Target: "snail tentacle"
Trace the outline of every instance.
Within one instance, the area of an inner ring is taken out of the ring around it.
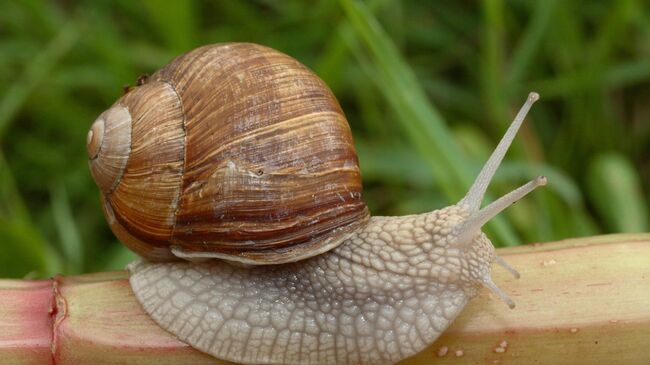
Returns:
[[[539,94],[535,92],[531,92],[508,129],[477,177],[466,195],[458,204],[461,205],[468,205],[471,211],[478,211],[486,191],[494,175],[505,155],[531,107],[539,98]]]

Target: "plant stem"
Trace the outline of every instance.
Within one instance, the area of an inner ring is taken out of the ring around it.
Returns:
[[[624,363],[650,363],[650,305],[650,234],[622,234],[600,236],[500,249],[498,254],[521,272],[521,279],[515,281],[506,270],[494,266],[493,280],[516,301],[517,307],[512,311],[485,290],[466,307],[461,315],[437,341],[421,353],[400,363],[406,365],[455,362],[472,363],[494,363],[527,364],[531,362],[561,364]],[[21,280],[0,280],[0,356],[3,364],[179,364],[229,364],[194,350],[160,328],[144,313],[132,294],[125,272],[108,272],[35,281]]]

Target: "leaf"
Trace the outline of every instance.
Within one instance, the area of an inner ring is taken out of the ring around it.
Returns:
[[[413,71],[402,58],[393,42],[388,37],[370,11],[361,2],[350,0],[340,0],[348,19],[364,41],[372,58],[366,60],[352,42],[351,47],[360,62],[374,77],[385,99],[399,117],[399,123],[420,154],[437,175],[444,175],[446,179],[436,179],[438,185],[450,201],[456,201],[462,197],[474,180],[474,176],[459,146],[455,143],[451,134],[440,114],[428,100]],[[496,240],[507,245],[512,245],[518,242],[513,230],[505,221],[497,217],[488,224],[495,232]]]
[[[644,232],[650,229],[648,220],[649,216],[640,182],[640,177],[633,165],[624,155],[616,152],[606,152],[597,156],[591,161],[588,172],[588,193],[598,213],[611,232]]]
[[[195,2],[187,0],[183,1],[173,1],[147,0],[143,2],[149,15],[148,19],[153,22],[160,34],[166,42],[168,46],[178,52],[185,52],[195,45],[197,32],[195,26],[197,23],[195,11]]]
[[[21,76],[11,85],[7,88],[0,98],[0,137],[2,137],[16,113],[18,112],[27,98],[43,79],[47,77],[54,68],[63,57],[74,45],[78,38],[78,29],[75,22],[71,21],[60,29],[59,33],[50,41],[46,48],[30,60]]]
[[[61,246],[66,262],[67,273],[81,273],[83,268],[83,246],[81,241],[79,232],[74,219],[72,215],[65,186],[61,184],[51,190],[52,208],[52,213],[59,237]]]
[[[116,270],[123,270],[127,264],[137,259],[137,255],[132,251],[131,251],[119,242],[115,242],[103,255],[104,259],[101,264],[99,270],[105,271]]]
[[[28,277],[44,277],[53,275],[59,271],[60,267],[60,263],[56,254],[42,239],[39,232],[23,222],[17,221],[10,221],[6,219],[0,218],[0,236],[3,240],[0,243],[0,277],[11,277],[15,278]]]

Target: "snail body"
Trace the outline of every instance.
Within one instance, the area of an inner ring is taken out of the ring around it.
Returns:
[[[450,207],[426,215],[395,217],[372,217],[370,222],[333,250],[311,258],[293,263],[244,268],[226,264],[177,262],[165,263],[136,262],[129,267],[131,274],[130,282],[139,301],[156,322],[196,348],[220,358],[246,364],[393,364],[424,349],[442,333],[480,287],[481,270],[471,271],[469,262],[488,271],[493,253],[490,242],[483,236],[476,242],[478,257],[454,247],[444,240],[433,241],[431,231],[449,229],[465,215],[459,207]]]
[[[322,81],[292,58],[262,46],[235,43],[202,47],[179,57],[123,96],[92,125],[87,144],[92,174],[102,192],[103,209],[114,234],[143,258],[129,265],[131,286],[139,302],[156,323],[192,346],[221,359],[250,364],[393,364],[420,351],[435,340],[483,285],[487,287],[513,308],[514,304],[490,279],[491,264],[496,263],[519,275],[495,255],[493,245],[480,229],[490,218],[547,181],[540,176],[480,210],[480,204],[489,183],[529,109],[538,96],[532,93],[465,197],[458,204],[423,214],[398,217],[371,217],[361,198],[361,178],[349,128],[335,98]]]

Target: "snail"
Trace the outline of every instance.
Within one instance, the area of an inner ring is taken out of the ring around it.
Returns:
[[[322,80],[293,58],[266,47],[245,43],[229,43],[203,46],[178,57],[124,94],[92,124],[86,140],[91,173],[101,191],[102,208],[113,233],[128,247],[143,258],[128,265],[131,286],[138,301],[154,321],[186,343],[218,358],[246,364],[393,364],[420,351],[433,342],[484,285],[513,308],[515,303],[489,278],[493,261],[518,277],[518,273],[496,255],[492,243],[480,229],[488,220],[539,186],[547,184],[545,177],[538,177],[481,209],[480,204],[491,180],[532,104],[539,98],[532,92],[465,197],[456,204],[424,214],[395,217],[371,216],[363,200],[360,172],[349,126],[335,97]]]

